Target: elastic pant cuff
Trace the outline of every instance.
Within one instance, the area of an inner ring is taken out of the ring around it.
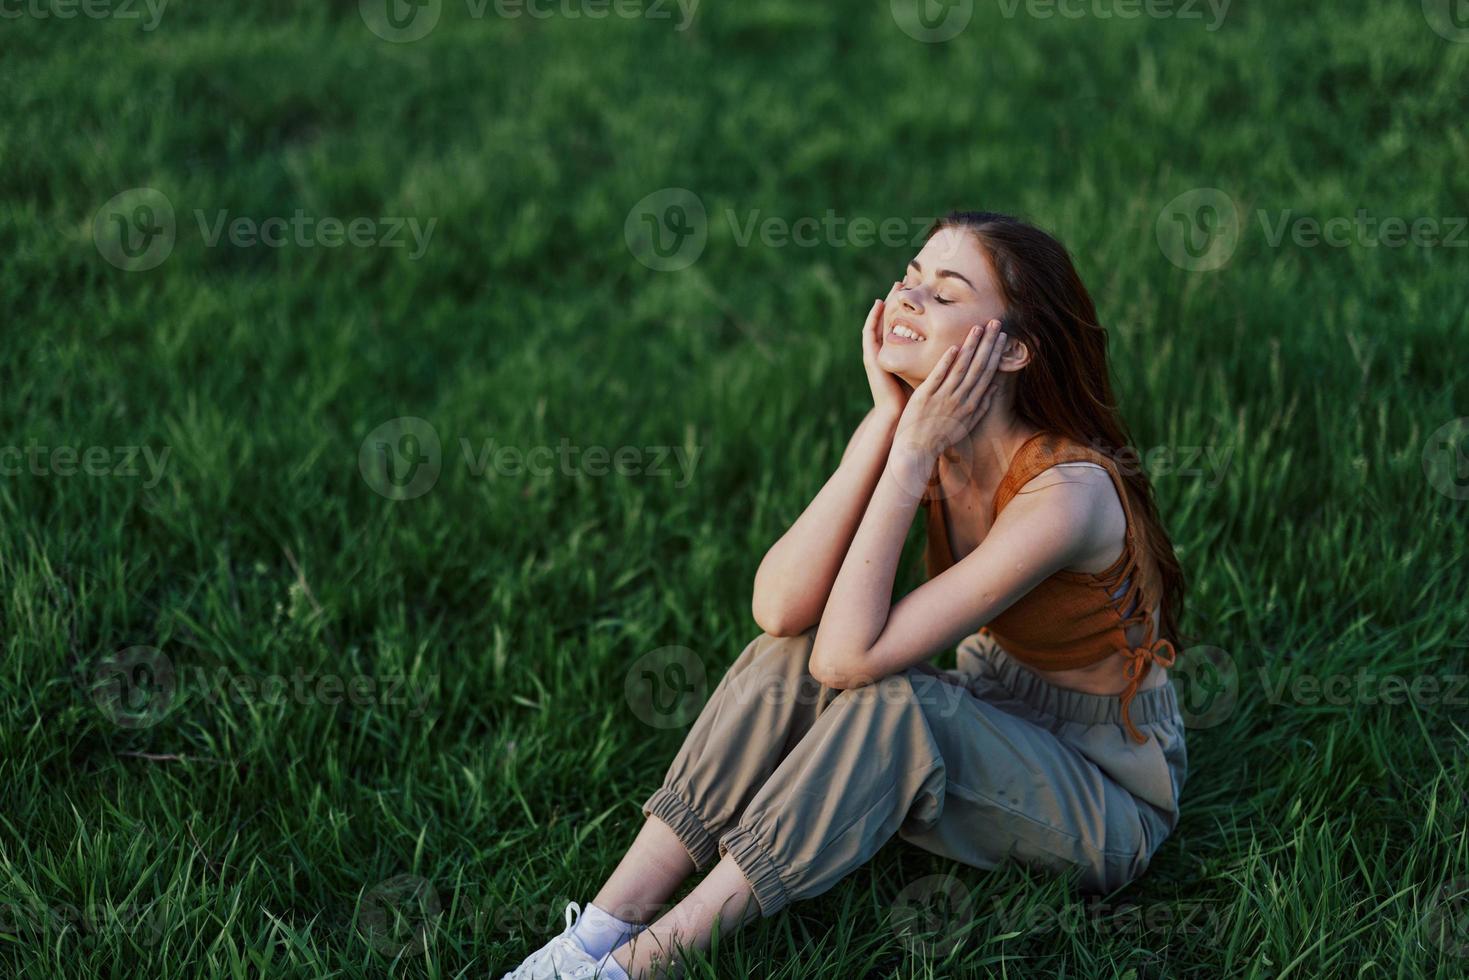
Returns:
[[[679,796],[667,787],[662,787],[653,794],[642,807],[645,816],[657,817],[672,830],[689,853],[697,871],[702,872],[713,863],[717,854],[717,843],[692,808]]]
[[[780,878],[775,864],[763,844],[747,828],[735,827],[723,835],[718,842],[718,849],[721,856],[727,855],[734,860],[751,886],[763,917],[768,917],[783,909],[790,901],[789,894]]]

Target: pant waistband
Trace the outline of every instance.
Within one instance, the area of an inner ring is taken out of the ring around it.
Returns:
[[[1121,695],[1099,695],[1063,688],[1048,681],[1000,648],[973,650],[974,655],[990,664],[1000,683],[1016,697],[1038,711],[1063,720],[1084,724],[1122,724]],[[1129,717],[1135,726],[1181,720],[1176,693],[1172,683],[1137,691],[1129,707]]]

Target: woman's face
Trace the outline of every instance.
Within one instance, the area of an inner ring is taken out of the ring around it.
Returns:
[[[925,379],[949,346],[962,346],[970,328],[1003,317],[1004,306],[988,262],[974,235],[961,229],[945,228],[933,235],[909,264],[902,282],[893,289],[885,300],[882,342],[877,364],[915,387]]]

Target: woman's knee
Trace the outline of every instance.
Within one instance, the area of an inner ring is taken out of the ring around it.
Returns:
[[[808,672],[815,631],[813,627],[803,633],[791,636],[778,636],[764,632],[750,642],[728,671],[723,685],[728,693],[743,701],[755,698],[765,700],[811,694],[810,688],[819,686]]]
[[[801,633],[787,636],[762,633],[750,642],[732,667],[730,671],[755,669],[766,672],[774,671],[787,672],[793,669],[804,669],[808,667],[815,636],[815,626]]]
[[[799,633],[784,635],[778,635],[767,633],[762,633],[760,638],[767,647],[774,647],[787,651],[796,651],[808,658],[818,627],[812,626]]]
[[[833,707],[842,707],[846,712],[859,713],[879,713],[890,714],[921,710],[926,686],[922,680],[916,680],[913,674],[906,670],[879,678],[872,682],[837,690],[831,703]]]
[[[941,674],[934,669],[909,668],[881,677],[870,683],[844,689],[836,698],[837,702],[891,710],[917,710],[937,719],[953,715],[967,695],[967,690],[958,681]]]

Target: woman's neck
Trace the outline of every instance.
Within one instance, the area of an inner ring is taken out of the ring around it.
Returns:
[[[993,497],[1015,454],[1025,442],[1041,430],[1020,419],[1007,404],[999,404],[987,413],[965,439],[942,454],[939,461],[940,477],[951,496],[974,494],[985,497]]]

